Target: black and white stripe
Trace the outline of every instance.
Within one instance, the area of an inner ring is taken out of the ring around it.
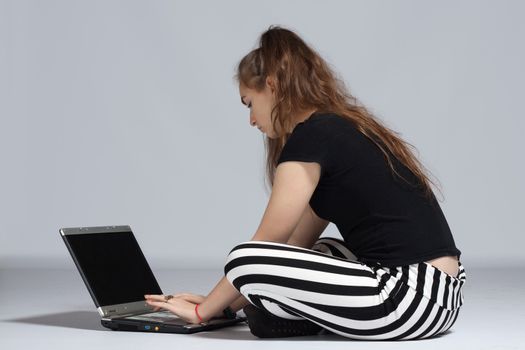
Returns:
[[[266,310],[279,317],[290,319],[308,319],[333,332],[352,339],[375,340],[400,340],[428,338],[448,330],[456,321],[460,307],[463,303],[462,287],[467,277],[461,262],[458,277],[452,277],[427,263],[421,263],[392,268],[377,266],[369,266],[356,260],[356,256],[346,247],[344,241],[329,237],[318,239],[312,250],[280,243],[261,241],[243,242],[232,249],[228,256],[224,270],[227,278],[251,303]]]

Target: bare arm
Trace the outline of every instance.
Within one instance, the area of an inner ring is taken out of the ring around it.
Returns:
[[[312,208],[308,205],[303,214],[300,221],[292,234],[288,240],[287,244],[304,248],[310,249],[315,243],[319,238],[329,224],[329,221],[323,219],[316,215]]]
[[[291,161],[282,163],[277,167],[270,199],[260,224],[252,240],[279,242],[308,248],[312,246],[328,224],[327,220],[319,219],[311,209],[308,203],[318,183],[320,176],[320,165],[314,162],[304,162]],[[224,276],[199,306],[200,313],[204,321],[219,313],[229,305],[236,312],[249,303],[231,284]]]
[[[323,219],[317,216],[310,206],[308,205],[303,214],[297,226],[288,240],[286,244],[310,249],[328,225],[329,221]],[[238,311],[250,303],[242,294],[229,306],[236,312]]]
[[[206,298],[199,306],[199,313],[205,322],[213,317],[221,315],[223,310],[231,304],[239,302],[240,297],[244,298],[242,295],[224,276],[217,284],[214,289],[210,292]]]

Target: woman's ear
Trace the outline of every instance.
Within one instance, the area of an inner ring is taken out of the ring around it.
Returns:
[[[269,76],[267,76],[266,79],[266,84],[270,89],[273,94],[275,91],[275,79],[273,77]]]

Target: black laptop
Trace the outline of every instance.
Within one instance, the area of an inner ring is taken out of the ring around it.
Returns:
[[[152,271],[135,238],[130,226],[99,226],[91,227],[62,228],[59,231],[89,291],[101,317],[101,325],[113,330],[150,332],[193,333],[231,326],[246,320],[244,316],[232,315],[228,318],[213,318],[206,322],[195,324],[188,323],[167,310],[154,311],[152,306],[145,303],[144,294],[163,294]]]

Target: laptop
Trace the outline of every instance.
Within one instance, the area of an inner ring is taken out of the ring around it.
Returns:
[[[189,323],[167,310],[157,311],[145,302],[144,294],[163,294],[161,289],[130,227],[131,226],[108,226],[61,228],[59,231],[85,283],[101,317],[101,325],[113,330],[128,331],[180,333],[192,333],[216,329],[234,325],[246,320],[245,316],[232,315],[228,318],[213,318],[206,322],[195,324]]]

